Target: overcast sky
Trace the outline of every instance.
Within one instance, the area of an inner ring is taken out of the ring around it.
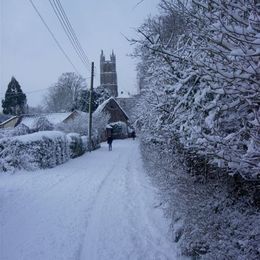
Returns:
[[[0,16],[0,78],[0,98],[3,98],[9,82],[12,76],[15,76],[27,96],[29,106],[35,106],[42,103],[42,97],[46,94],[46,89],[56,82],[59,76],[64,72],[69,72],[74,70],[57,46],[28,0],[0,0],[1,4]],[[113,49],[117,58],[117,68],[119,92],[135,94],[137,90],[135,66],[136,62],[127,55],[132,52],[133,48],[122,35],[125,35],[130,38],[136,35],[134,28],[136,28],[151,14],[156,14],[159,0],[145,0],[137,6],[141,0],[60,0],[85,52],[90,61],[94,61],[97,69],[94,85],[99,85],[99,60],[101,49],[103,49],[107,59]],[[71,46],[57,18],[54,13],[48,0],[33,0],[44,19],[71,60],[83,77],[88,78],[91,74],[84,67]]]

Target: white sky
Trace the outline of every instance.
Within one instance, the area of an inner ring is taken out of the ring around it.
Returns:
[[[58,48],[28,0],[0,0],[0,98],[3,98],[9,82],[12,76],[15,76],[27,96],[28,103],[31,107],[42,103],[42,98],[46,93],[46,89],[56,82],[59,76],[64,72],[74,71],[72,67]],[[135,5],[141,0],[60,0],[78,37],[80,42],[90,61],[94,61],[97,69],[94,85],[99,85],[99,60],[101,48],[108,59],[113,48],[117,58],[117,68],[119,92],[135,94],[137,90],[135,66],[137,61],[126,55],[131,53],[133,48],[129,43],[122,35],[132,38],[136,35],[134,29],[141,25],[145,18],[151,14],[156,14],[159,0],[145,0],[137,6]],[[69,41],[52,9],[48,0],[33,0],[36,6],[62,46],[83,77],[88,78],[91,72],[85,70],[81,62],[72,48]]]

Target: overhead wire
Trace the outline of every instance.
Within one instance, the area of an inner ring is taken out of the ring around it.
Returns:
[[[33,93],[42,91],[53,88],[51,87],[47,87],[49,88],[44,88],[32,91],[25,92],[13,93],[8,93],[8,97],[11,96],[18,96],[23,94],[27,95]],[[1,95],[5,94],[4,95],[5,97],[6,93],[7,92],[0,92]]]
[[[45,21],[38,9],[35,5],[32,0],[29,0],[29,1],[36,12],[40,18],[42,22],[45,26],[52,37],[60,50],[63,54],[67,60],[72,66],[77,73],[80,74],[76,67],[71,60],[64,50],[59,42],[52,31],[51,30],[47,23]]]
[[[64,9],[60,9],[62,8],[61,3],[59,6],[57,1],[54,1],[54,3],[61,16],[61,17],[64,22],[65,27],[67,30],[72,39],[75,46],[83,60],[82,61],[87,67],[91,65],[90,64],[88,60],[87,60],[85,56],[85,52],[83,51],[81,46],[75,33],[72,27],[70,22],[69,21],[65,12]]]
[[[54,4],[49,0],[49,2],[51,5],[53,10],[61,25],[72,46],[75,51],[76,51],[77,55],[83,63],[85,67],[86,65],[78,49],[72,36],[71,37],[71,33],[68,29],[66,25],[66,23],[64,23],[64,18],[61,16],[60,11],[56,6],[56,5],[55,1]],[[55,7],[54,5],[55,3]]]
[[[82,62],[89,71],[89,67],[88,67],[90,63],[88,58],[81,45],[71,24],[59,0],[57,0],[57,4],[54,0],[55,7],[56,5],[56,11],[53,9],[58,18],[61,23],[64,30],[75,50]],[[61,45],[50,28],[47,23],[44,19],[39,10],[36,6],[32,0],[28,0],[33,8],[37,14],[55,42],[57,46],[70,64],[77,73],[80,74],[78,70]],[[25,92],[22,94],[29,94],[35,92],[46,90],[52,88],[52,87],[42,89],[33,91]],[[15,95],[19,95],[19,93],[14,93],[12,94],[8,94],[8,96]],[[54,7],[50,0],[49,1],[53,7],[54,9]],[[4,92],[0,92],[0,94],[4,94]],[[90,77],[85,78],[88,79],[92,77]],[[59,12],[60,16],[58,14]]]
[[[72,31],[73,29],[70,22],[69,23],[68,17],[66,20],[65,14],[58,5],[56,1],[53,1],[49,0],[49,2],[52,8],[62,27],[68,39],[76,53],[79,58],[85,67],[90,71],[89,66],[89,62],[87,61],[81,46],[75,33],[75,32]]]
[[[31,91],[27,91],[20,93],[8,93],[8,96],[17,96],[23,94],[27,94],[25,95],[37,92],[44,91],[50,89],[51,89],[56,86],[51,86],[49,87],[44,88]],[[0,95],[4,95],[7,93],[5,92],[0,92]],[[85,79],[89,79],[92,77],[85,77],[87,78],[83,78]]]
[[[65,11],[60,1],[61,0],[56,0],[60,8],[60,9],[62,12],[72,33],[72,35],[73,35],[80,50],[84,58],[89,65],[91,65],[91,63],[83,48],[82,47],[82,46],[79,41],[77,36],[76,35],[75,31],[70,22],[68,16],[67,16]]]

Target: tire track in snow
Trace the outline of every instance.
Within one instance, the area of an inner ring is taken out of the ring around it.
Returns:
[[[81,241],[82,241],[75,255],[75,260],[80,260],[81,258],[82,253],[83,245],[87,232],[89,220],[91,218],[91,214],[95,205],[97,202],[98,198],[100,195],[102,189],[108,180],[111,174],[112,174],[117,162],[120,157],[120,155],[119,155],[116,160],[114,160],[113,164],[103,180],[102,180],[97,189],[96,194],[92,200],[89,207],[88,208],[88,214],[86,215],[85,230],[84,234],[81,237]]]
[[[112,169],[101,187],[97,196],[89,219],[84,242],[82,245],[79,259],[105,260],[130,259],[165,259],[176,259],[172,248],[173,244],[169,240],[165,239],[163,234],[154,228],[152,223],[147,216],[150,212],[144,211],[148,207],[142,201],[144,194],[136,175],[143,174],[141,164],[140,153],[136,144],[128,140],[120,153],[120,158]],[[131,150],[125,153],[125,149]],[[147,180],[143,179],[141,180],[147,182]]]
[[[67,260],[84,260],[89,259],[94,260],[149,259],[175,259],[171,256],[170,243],[164,238],[164,233],[157,229],[149,215],[153,215],[154,207],[152,210],[150,199],[145,198],[153,189],[141,188],[144,186],[151,187],[143,175],[143,170],[141,166],[140,155],[136,142],[129,140],[120,141],[115,139],[113,152],[109,152],[104,147],[91,153],[68,162],[55,168],[37,172],[36,175],[25,174],[4,180],[0,194],[9,189],[13,192],[12,196],[7,195],[3,210],[6,222],[2,229],[4,236],[2,251],[0,255],[1,260],[17,259],[38,260],[52,259]]]
[[[18,259],[17,256],[22,254],[26,256],[22,259],[76,259],[74,255],[78,252],[77,248],[73,249],[74,245],[70,245],[64,239],[68,239],[72,240],[74,236],[77,239],[73,243],[81,241],[76,237],[81,237],[82,231],[87,224],[89,212],[95,203],[96,195],[102,187],[108,174],[106,169],[102,168],[98,161],[92,159],[97,157],[94,152],[88,155],[73,160],[61,166],[38,173],[38,177],[45,179],[38,183],[40,188],[35,197],[31,197],[27,189],[21,201],[28,203],[23,207],[16,207],[17,214],[9,216],[2,230],[9,230],[8,239],[9,241],[16,231],[12,227],[13,225],[18,227],[18,233],[20,238],[16,239],[16,248],[12,254],[8,251],[2,252],[4,257],[0,259]],[[63,177],[57,181],[55,175],[59,172],[59,168],[63,168],[68,170],[66,177]],[[77,211],[80,210],[77,219],[73,219],[74,213],[69,217],[66,208],[73,208]],[[34,228],[34,230],[30,230],[29,238],[23,241],[24,231],[24,224],[29,228]],[[45,239],[44,235],[50,228],[45,225],[50,222],[50,227],[56,227],[47,234],[48,240]],[[71,249],[68,255],[68,246],[65,251],[67,255],[61,251],[67,244]],[[41,226],[46,226],[46,230],[40,233]],[[79,163],[86,167],[74,167]],[[101,148],[97,153],[103,156]],[[50,253],[43,248],[49,247]],[[19,248],[23,249],[22,253],[18,253]],[[61,234],[59,230],[65,230],[64,234]],[[42,212],[44,211],[49,212],[48,216]],[[37,240],[38,246],[33,245]],[[111,163],[104,163],[110,167]],[[25,175],[24,177],[30,177],[29,174]],[[116,162],[117,158],[111,162]],[[61,211],[63,215],[58,215]],[[79,219],[84,219],[84,223]],[[41,248],[40,243],[44,243]],[[43,189],[47,192],[42,193]],[[60,255],[56,258],[59,251]],[[29,245],[31,248],[26,249]],[[49,180],[45,180],[46,176]],[[15,258],[11,256],[15,254]],[[45,172],[48,172],[48,177]],[[32,218],[32,223],[29,219]]]

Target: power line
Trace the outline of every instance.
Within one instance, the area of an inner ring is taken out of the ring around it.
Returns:
[[[87,68],[90,72],[89,65],[90,67],[90,64],[89,60],[83,49],[69,20],[69,19],[66,14],[64,9],[61,4],[59,0],[49,0],[53,10],[54,10],[55,14],[59,20],[60,24],[61,22],[62,27],[78,56],[81,60],[82,62]]]
[[[54,34],[49,27],[42,16],[39,11],[35,5],[32,0],[29,0],[29,1],[36,12],[40,18],[42,22],[45,26],[52,37],[60,50],[77,73],[80,74],[75,66],[72,62],[71,60],[66,53],[58,41]]]
[[[75,31],[72,26],[65,12],[64,8],[63,8],[61,3],[60,0],[56,0],[62,12],[63,13],[66,20],[72,32],[72,34],[73,34],[78,46],[82,53],[85,59],[89,65],[90,67],[91,65],[91,64],[79,41],[77,36],[76,35]]]
[[[69,26],[69,21],[66,21],[66,19],[63,14],[60,8],[55,1],[48,0],[52,8],[62,27],[67,37],[71,44],[77,55],[80,59],[84,66],[89,70],[88,63],[88,61],[86,60],[84,55],[79,47],[79,44],[76,37],[71,30]]]
[[[27,95],[33,93],[42,91],[50,89],[55,88],[55,84],[54,86],[52,86],[36,90],[29,91],[20,93],[8,93],[8,96],[16,96],[21,94],[25,94]],[[1,95],[5,96],[6,92],[0,92],[0,96]],[[85,79],[89,79],[92,77],[85,77],[87,78],[83,78]]]
[[[131,9],[133,10],[137,8],[140,4],[144,2],[144,0],[140,0],[139,2],[135,4],[135,6]]]
[[[49,88],[44,88],[36,90],[26,92],[18,93],[8,93],[8,96],[17,96],[23,94],[27,94],[25,95],[29,94],[42,91],[53,88],[51,87],[47,87]],[[6,94],[6,92],[0,92],[1,95]]]

